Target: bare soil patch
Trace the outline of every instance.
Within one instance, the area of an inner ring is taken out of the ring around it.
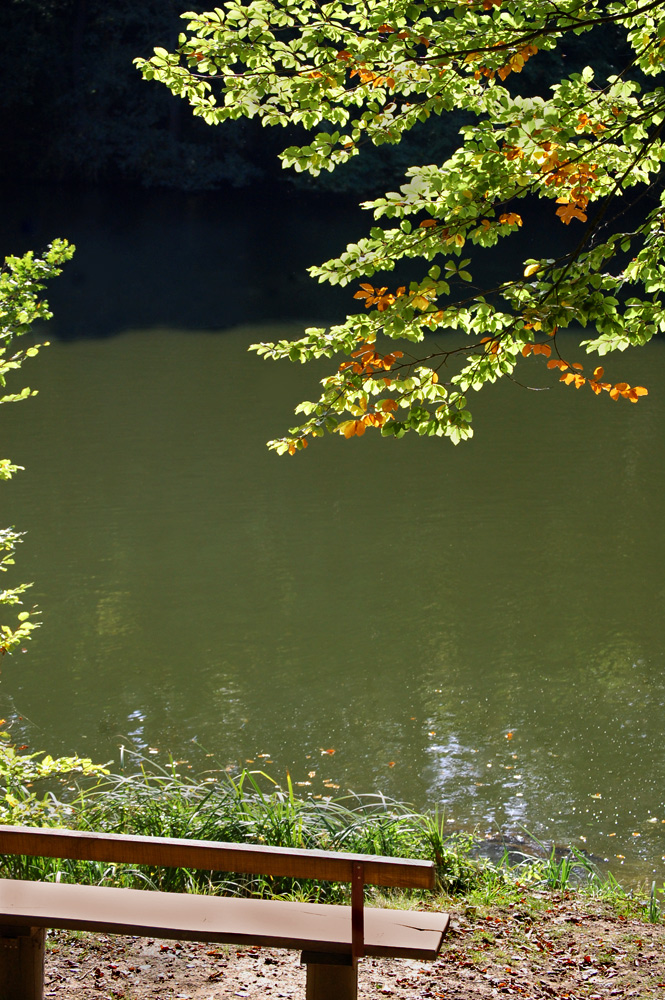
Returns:
[[[608,906],[574,896],[542,899],[542,906],[478,911],[463,908],[453,913],[452,929],[440,956],[434,963],[364,959],[360,964],[359,993],[361,998],[392,997],[396,1000],[487,1000],[503,995],[539,1000],[601,1000],[626,997],[665,998],[665,927],[618,916]],[[248,949],[115,936],[53,932],[48,939],[45,996],[66,1000],[218,1000],[235,996],[252,1000],[305,998],[305,972],[296,953],[263,949]]]

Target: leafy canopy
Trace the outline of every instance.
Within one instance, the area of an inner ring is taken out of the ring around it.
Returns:
[[[472,435],[467,394],[514,372],[530,354],[538,357],[562,383],[635,403],[648,391],[643,387],[605,381],[603,367],[585,368],[564,358],[557,332],[572,325],[592,328],[585,351],[602,355],[646,342],[665,326],[661,296],[665,280],[665,197],[656,186],[664,154],[665,90],[653,84],[665,61],[665,0],[417,0],[322,2],[315,0],[230,0],[205,14],[186,13],[187,26],[174,53],[158,47],[150,60],[136,60],[145,78],[161,81],[210,125],[244,116],[259,118],[264,125],[301,126],[308,140],[281,153],[282,165],[314,175],[340,167],[366,144],[396,143],[415,124],[460,108],[473,123],[462,128],[460,146],[446,163],[410,167],[401,189],[364,204],[377,222],[365,237],[311,272],[317,280],[351,287],[360,310],[329,329],[311,328],[298,340],[252,345],[263,357],[303,362],[334,357],[337,365],[323,381],[320,398],[297,407],[304,421],[270,446],[280,453],[303,449],[311,437],[334,431],[348,437],[363,435],[369,427],[399,437],[409,430],[459,441]],[[588,36],[609,24],[625,32],[630,64],[606,80],[595,80],[591,67],[562,78],[547,97],[521,98],[512,83],[528,61],[556,48],[567,35]],[[535,198],[548,203],[539,209],[577,233],[571,249],[557,257],[530,258],[494,288],[477,289],[470,266],[478,248],[491,248],[523,227],[521,200]],[[453,329],[470,338],[462,351],[445,336]],[[392,282],[389,272],[408,266],[415,279]],[[387,341],[404,341],[397,351]]]
[[[17,350],[12,345],[15,338],[27,332],[36,320],[48,320],[51,316],[47,302],[39,297],[47,280],[59,274],[63,264],[73,256],[74,248],[65,240],[55,240],[40,259],[30,251],[22,257],[8,256],[0,270],[0,404],[24,400],[37,393],[27,386],[15,393],[3,393],[8,375],[21,367],[26,359],[36,356],[41,345]],[[38,626],[27,611],[20,611],[16,626],[0,623],[0,656],[9,653],[22,644]],[[21,540],[21,534],[12,527],[0,528],[0,571],[6,571],[13,565],[16,546]],[[31,584],[20,584],[14,587],[0,590],[0,605],[14,606],[22,604],[21,597]],[[0,458],[0,480],[8,480],[21,468],[7,459]]]

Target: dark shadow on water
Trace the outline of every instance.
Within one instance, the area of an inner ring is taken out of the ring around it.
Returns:
[[[306,268],[340,252],[346,243],[362,234],[369,221],[353,201],[336,196],[305,193],[287,189],[224,190],[195,194],[124,187],[76,187],[63,185],[14,191],[0,223],[0,251],[3,256],[41,250],[56,237],[64,237],[77,245],[77,255],[47,292],[54,315],[48,334],[61,340],[110,336],[123,330],[164,326],[216,331],[243,323],[280,322],[316,318],[322,322],[342,318],[353,302],[348,291],[321,286],[307,275]]]
[[[56,237],[64,237],[77,245],[75,258],[47,292],[54,317],[49,326],[49,337],[64,340],[110,336],[126,330],[162,327],[219,331],[243,324],[298,322],[340,322],[347,313],[358,311],[351,286],[343,288],[318,283],[307,274],[307,268],[339,255],[347,244],[366,236],[373,223],[372,214],[358,206],[364,196],[300,191],[287,184],[197,193],[188,193],[124,186],[81,186],[77,185],[15,187],[0,223],[0,255],[20,254],[30,249],[39,252]],[[474,258],[473,273],[479,286],[492,288],[498,281],[521,274],[523,259],[542,255],[546,242],[548,255],[562,253],[572,234],[538,205],[523,203],[524,228],[489,254],[468,244],[463,253]],[[393,273],[376,277],[392,285],[422,277],[430,265],[419,261],[402,263]],[[392,220],[381,220],[386,229],[396,225]]]

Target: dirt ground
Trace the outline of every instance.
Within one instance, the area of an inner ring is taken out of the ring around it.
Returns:
[[[363,960],[359,967],[359,997],[391,997],[395,1000],[487,1000],[505,995],[540,1000],[603,1000],[616,997],[665,998],[665,927],[622,917],[599,904],[571,897],[544,901],[541,909],[513,907],[502,911],[454,912],[451,930],[438,960],[433,964],[402,960]],[[52,932],[47,948],[45,996],[68,1000],[216,1000],[239,997],[254,1000],[289,998],[299,1000],[305,996],[305,972],[296,953],[120,937]]]

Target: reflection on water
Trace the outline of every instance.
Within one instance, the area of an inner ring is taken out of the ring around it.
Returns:
[[[457,449],[434,440],[324,440],[292,459],[277,459],[263,444],[288,424],[292,404],[311,392],[316,376],[300,368],[267,364],[246,353],[247,343],[285,333],[256,328],[215,335],[155,330],[50,347],[32,366],[40,396],[4,415],[5,451],[28,470],[3,490],[3,520],[30,532],[20,554],[21,578],[35,579],[34,598],[44,610],[44,627],[26,653],[5,664],[2,681],[3,714],[22,715],[26,742],[55,752],[74,750],[117,761],[119,744],[187,758],[194,768],[274,761],[269,770],[280,780],[288,769],[304,790],[379,790],[416,803],[444,804],[451,824],[510,830],[523,826],[540,837],[575,843],[607,858],[643,859],[645,873],[657,867],[665,853],[663,615],[663,383],[665,356],[662,344],[611,361],[607,375],[648,385],[652,394],[635,407],[560,387],[536,394],[510,384],[487,390],[476,401],[476,439]],[[543,366],[533,362],[533,385],[551,385]]]

